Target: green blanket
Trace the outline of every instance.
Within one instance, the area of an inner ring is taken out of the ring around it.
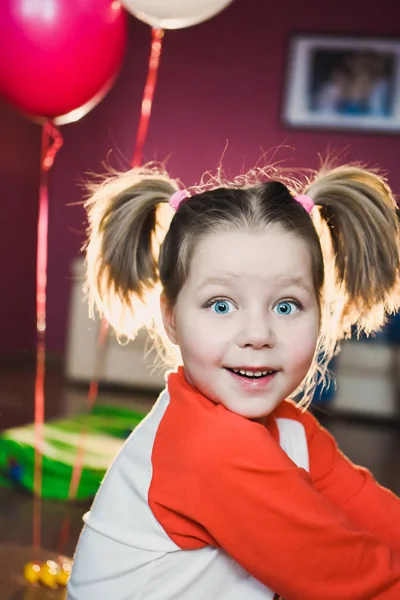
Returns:
[[[116,406],[96,405],[90,415],[80,415],[73,418],[49,422],[44,425],[43,473],[42,498],[67,500],[70,482],[78,447],[82,442],[81,431],[86,430],[85,442],[84,465],[76,499],[81,500],[89,499],[94,496],[107,469],[130,433],[146,415],[138,412]],[[34,453],[35,433],[33,424],[4,431],[0,435],[0,486],[12,482],[33,493],[34,471]]]

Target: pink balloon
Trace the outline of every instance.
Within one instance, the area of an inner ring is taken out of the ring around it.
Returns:
[[[61,124],[76,120],[88,112],[107,92],[113,83],[121,65],[125,50],[127,35],[127,16],[117,0],[0,0],[0,92],[20,110],[33,118],[50,118]]]

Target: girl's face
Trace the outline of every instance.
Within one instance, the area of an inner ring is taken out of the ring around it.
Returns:
[[[169,309],[166,299],[162,299],[162,310],[165,327],[170,340],[179,346],[187,380],[212,401],[223,404],[227,409],[250,419],[259,419],[268,415],[299,386],[309,370],[316,348],[319,324],[319,308],[313,284],[310,255],[305,243],[294,234],[285,231],[278,226],[270,226],[260,235],[242,231],[216,233],[205,237],[199,244],[194,252],[187,279],[178,296],[175,306]]]

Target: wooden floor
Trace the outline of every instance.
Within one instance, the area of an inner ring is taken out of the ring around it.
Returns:
[[[340,447],[351,460],[370,469],[379,482],[400,495],[400,431],[397,423],[379,424],[339,418],[325,410],[321,413],[317,411],[321,421],[335,436]],[[0,587],[3,591],[0,595],[1,600],[25,600],[26,596],[20,581],[20,573],[12,573],[16,563],[7,564],[7,556],[12,556],[12,552],[8,552],[7,548],[16,545],[21,548],[32,543],[33,500],[28,494],[11,488],[0,487]],[[34,370],[28,366],[0,365],[0,431],[12,427],[33,421],[34,383]],[[42,546],[50,551],[58,551],[60,546],[61,530],[69,523],[70,530],[64,551],[72,556],[81,528],[82,516],[89,507],[88,505],[70,505],[60,502],[50,502],[42,501]],[[46,419],[76,413],[83,408],[86,397],[86,389],[66,385],[61,372],[55,368],[48,370],[46,388]],[[99,398],[108,402],[113,400],[146,410],[150,408],[154,398],[138,394],[114,391],[101,391]],[[9,586],[9,592],[5,591],[4,583],[5,578],[15,578],[15,586]],[[37,600],[51,597],[40,591],[39,595],[29,596],[29,600]]]

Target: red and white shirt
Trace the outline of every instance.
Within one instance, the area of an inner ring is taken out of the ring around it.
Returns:
[[[331,436],[309,413],[300,411],[291,401],[284,401],[269,417],[266,425],[249,420],[213,403],[189,384],[182,368],[169,375],[167,387],[149,414],[127,440],[105,477],[90,512],[85,516],[85,525],[78,544],[68,591],[68,600],[272,600],[276,592],[288,600],[400,600],[400,501],[396,496],[376,483],[369,472],[350,463],[340,452]]]

